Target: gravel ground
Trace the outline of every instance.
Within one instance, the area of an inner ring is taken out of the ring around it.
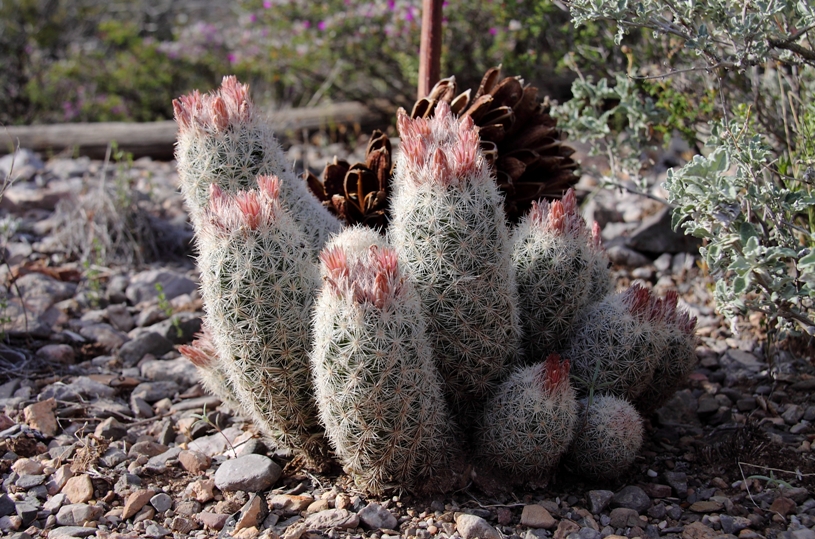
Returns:
[[[195,267],[188,249],[190,234],[179,193],[174,164],[139,159],[129,171],[85,159],[41,159],[25,152],[15,162],[16,182],[0,203],[0,226],[6,263],[0,271],[6,298],[0,314],[8,345],[0,349],[0,532],[11,537],[145,537],[340,538],[525,538],[678,537],[698,539],[722,535],[750,538],[815,539],[815,455],[813,451],[815,408],[811,342],[795,342],[768,357],[759,319],[746,320],[736,335],[712,309],[711,278],[702,273],[692,253],[643,250],[644,240],[658,240],[668,251],[678,249],[658,226],[659,204],[603,190],[584,206],[588,216],[601,224],[620,287],[637,281],[660,292],[676,287],[683,306],[699,319],[699,365],[683,390],[647,421],[646,443],[633,468],[615,482],[587,482],[561,467],[547,483],[488,497],[473,486],[445,496],[423,500],[399,491],[384,499],[361,495],[340,469],[320,476],[299,468],[288,451],[263,441],[248,421],[200,389],[194,367],[174,349],[200,329],[202,310]],[[98,239],[91,264],[78,263],[70,234],[99,233],[101,209],[88,210],[100,196],[103,171],[108,185],[126,185],[135,195],[126,207],[144,221],[154,251],[113,252],[114,241]],[[289,156],[317,168],[342,147],[294,146]]]

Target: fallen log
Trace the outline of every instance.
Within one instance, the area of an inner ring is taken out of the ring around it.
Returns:
[[[54,153],[70,150],[76,154],[98,159],[104,158],[110,141],[115,141],[120,149],[133,154],[135,158],[146,156],[161,160],[173,158],[173,150],[176,137],[176,124],[173,120],[147,123],[108,122],[92,123],[74,123],[46,125],[0,127],[0,155],[10,153],[18,146],[39,152]],[[269,114],[269,123],[282,135],[332,128],[341,125],[357,125],[365,128],[379,123],[384,119],[380,109],[372,108],[357,102],[344,102],[318,107],[281,110]]]

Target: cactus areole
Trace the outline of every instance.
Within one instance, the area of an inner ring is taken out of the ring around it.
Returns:
[[[681,309],[674,291],[661,298],[638,286],[616,293],[596,225],[589,230],[578,211],[574,191],[568,190],[559,201],[535,203],[517,226],[508,224],[501,195],[471,116],[457,117],[445,101],[439,101],[431,118],[397,115],[401,144],[394,166],[392,214],[385,236],[359,225],[345,228],[292,172],[274,135],[253,108],[246,86],[227,76],[218,90],[208,94],[192,93],[173,102],[180,133],[176,150],[182,191],[194,226],[206,319],[202,336],[180,350],[199,370],[203,387],[249,418],[265,436],[292,449],[306,466],[322,470],[337,460],[360,488],[377,494],[399,487],[421,492],[448,490],[469,481],[468,465],[509,478],[508,484],[544,479],[562,463],[585,475],[606,478],[621,474],[633,461],[642,443],[642,414],[650,414],[682,384],[695,363],[695,320]]]

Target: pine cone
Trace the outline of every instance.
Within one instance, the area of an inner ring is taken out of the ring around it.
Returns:
[[[494,167],[499,188],[504,192],[507,217],[513,223],[518,221],[530,208],[533,201],[558,197],[578,181],[575,171],[577,164],[569,157],[575,152],[572,148],[562,143],[556,120],[549,115],[550,107],[548,96],[541,104],[538,100],[538,88],[524,84],[520,77],[501,77],[501,66],[488,69],[474,97],[470,89],[457,95],[455,78],[451,77],[438,82],[428,96],[416,102],[410,117],[431,117],[439,101],[446,101],[458,116],[470,116],[480,128],[479,134],[485,155]]]
[[[389,138],[377,129],[371,136],[366,152],[366,162],[350,164],[346,161],[335,158],[333,163],[327,164],[322,174],[322,181],[310,172],[305,172],[305,179],[310,190],[319,199],[323,205],[349,225],[362,224],[372,228],[384,229],[387,224],[388,197],[392,171],[392,151]]]

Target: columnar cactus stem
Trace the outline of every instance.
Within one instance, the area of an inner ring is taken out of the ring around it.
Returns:
[[[657,330],[658,316],[651,307],[652,301],[648,290],[634,285],[624,293],[609,296],[601,302],[586,308],[563,355],[572,359],[572,377],[580,395],[593,393],[608,393],[633,399],[640,395],[651,383],[655,367],[652,359],[654,354],[665,348],[665,336]]]
[[[239,400],[250,412],[261,430],[291,448],[302,451],[313,464],[319,466],[326,457],[327,449],[318,421],[311,383],[308,354],[311,342],[310,315],[319,280],[317,268],[312,261],[306,238],[279,202],[279,179],[272,177],[260,177],[257,181],[259,189],[229,195],[213,184],[209,211],[201,219],[198,263],[201,273],[202,293],[214,344],[227,370]]]
[[[477,454],[482,462],[518,477],[529,479],[539,478],[555,466],[572,441],[577,420],[578,407],[574,391],[569,383],[569,361],[564,361],[556,354],[552,354],[543,362],[516,370],[499,387],[495,397],[488,402],[478,428],[477,441]]]
[[[634,461],[643,443],[643,430],[642,419],[633,406],[625,400],[611,395],[594,397],[593,402],[589,403],[587,399],[582,400],[583,414],[578,423],[577,433],[568,454],[568,462],[575,471],[590,477],[603,479],[617,477],[627,470]]]
[[[518,358],[521,332],[517,308],[517,288],[511,261],[511,245],[499,192],[480,151],[477,130],[469,116],[457,121],[446,103],[439,103],[433,119],[410,119],[403,109],[398,112],[398,126],[402,139],[402,150],[396,162],[390,236],[400,260],[416,287],[428,320],[429,336],[447,391],[447,395],[456,413],[474,418],[475,411]]]
[[[512,258],[518,282],[520,303],[519,307],[523,328],[526,357],[528,361],[540,360],[548,353],[562,348],[571,336],[575,319],[588,300],[593,274],[590,262],[594,257],[585,223],[578,212],[574,191],[570,189],[561,201],[533,203],[531,210],[515,230],[513,237],[514,250]]]
[[[366,253],[344,247],[346,243],[359,247],[358,238],[345,238],[341,236],[320,255],[325,282],[315,310],[315,343],[312,360],[320,416],[337,456],[360,487],[375,493],[400,485],[412,489],[432,488],[437,476],[449,471],[452,442],[452,426],[446,410],[440,379],[425,332],[425,324],[418,298],[411,284],[401,274],[396,254],[392,249],[373,245]]]
[[[296,177],[270,127],[265,124],[251,102],[247,85],[240,84],[234,76],[224,77],[221,87],[213,93],[201,94],[197,91],[181,97],[173,102],[175,117],[179,129],[176,153],[181,188],[194,226],[200,228],[208,203],[210,185],[216,185],[228,195],[257,187],[255,178],[260,175],[276,175],[281,179],[280,192],[281,201],[306,233],[316,256],[331,233],[339,232],[341,225],[308,190],[304,182]]]

